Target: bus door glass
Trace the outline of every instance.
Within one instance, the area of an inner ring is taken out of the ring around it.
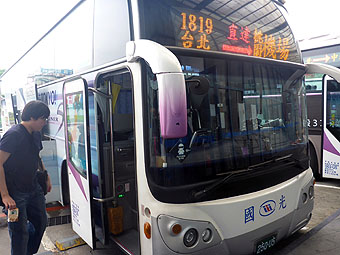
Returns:
[[[139,250],[138,217],[136,177],[135,146],[132,82],[131,73],[126,69],[102,74],[96,79],[96,90],[100,92],[96,95],[98,128],[98,133],[100,144],[98,147],[99,153],[101,171],[99,171],[103,185],[102,190],[102,196],[107,198],[112,197],[114,199],[106,199],[103,204],[106,208],[108,217],[108,232],[118,244],[129,248],[134,254],[138,254]],[[111,96],[107,98],[99,94]]]
[[[323,171],[322,176],[324,177],[331,178],[340,179],[340,138],[340,84],[336,81],[327,76],[324,79],[324,103],[324,117],[325,125],[323,125],[323,154],[322,167]]]
[[[92,191],[90,187],[92,186],[92,176],[90,155],[89,136],[88,96],[86,80],[81,79],[77,79],[64,84],[63,92],[65,128],[66,153],[70,192],[70,201],[72,224],[73,229],[91,248],[95,248],[94,236],[93,232],[92,205]]]

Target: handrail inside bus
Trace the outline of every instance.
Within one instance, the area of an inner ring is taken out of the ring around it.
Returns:
[[[104,97],[108,99],[112,98],[112,96],[104,93],[94,88],[90,87],[88,87],[88,90],[92,91],[92,92]]]
[[[115,200],[115,197],[101,198],[99,198],[93,197],[93,201],[94,200],[101,203],[107,202]]]

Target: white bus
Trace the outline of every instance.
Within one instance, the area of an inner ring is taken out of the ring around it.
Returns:
[[[310,163],[315,177],[340,179],[340,152],[340,140],[339,129],[340,125],[339,114],[340,107],[339,94],[340,89],[339,84],[333,79],[322,74],[313,74],[306,77],[307,108],[308,114],[307,122],[309,131],[310,151],[311,161]],[[303,58],[306,63],[326,63],[338,68],[340,67],[340,43],[339,39],[333,40],[328,40],[322,38],[311,40],[303,45]]]
[[[60,188],[60,200],[64,200],[69,186],[72,227],[93,249],[98,239],[104,243],[114,240],[126,254],[259,254],[265,252],[277,242],[302,228],[310,220],[314,200],[312,171],[309,167],[308,144],[303,76],[309,70],[313,72],[326,71],[340,81],[338,72],[314,65],[303,65],[301,55],[285,16],[285,10],[279,2],[267,0],[211,0],[207,1],[157,0],[89,0],[80,2],[24,56],[2,76],[2,84],[7,87],[25,83],[27,78],[49,72],[53,78],[37,85],[37,97],[49,105],[51,113],[44,135],[56,164]]]

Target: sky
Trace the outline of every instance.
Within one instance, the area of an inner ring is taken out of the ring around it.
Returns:
[[[18,59],[36,42],[76,4],[80,0],[0,0],[0,69],[6,69]]]
[[[0,69],[7,69],[12,64],[39,39],[65,14],[80,0],[0,0]],[[340,34],[340,31],[338,27],[339,21],[338,21],[340,2],[339,0],[286,0],[286,7],[290,15],[290,21],[297,38],[302,39],[309,38],[320,35],[333,33]]]
[[[339,23],[340,7],[340,0],[286,0],[285,6],[289,14],[289,21],[296,36],[298,40],[301,39],[306,39],[321,35],[329,34],[340,35]]]

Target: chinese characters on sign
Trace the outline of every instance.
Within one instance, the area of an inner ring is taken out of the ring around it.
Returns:
[[[247,26],[240,28],[234,24],[229,26],[229,36],[226,38],[232,41],[236,41],[240,40],[244,42],[247,46],[243,47],[224,44],[222,46],[222,50],[225,51],[250,55],[266,58],[278,59],[283,60],[287,60],[289,55],[289,42],[288,38],[274,37],[271,35],[264,34],[259,30],[255,29],[253,36],[253,51],[250,45],[250,38],[251,32]]]
[[[229,25],[229,37],[226,37],[230,40],[232,40],[236,41],[240,39],[241,40],[248,44],[250,43],[249,38],[250,40],[250,31],[248,27],[246,26],[245,28],[241,27],[240,37],[238,39],[237,34],[237,30],[240,28],[234,24],[233,23],[230,27]]]
[[[259,207],[258,213],[256,217],[258,216],[265,217],[269,216],[275,212],[277,210],[285,210],[287,206],[286,201],[286,197],[282,194],[278,202],[279,208],[277,209],[276,204],[278,203],[274,200],[268,200],[261,204]],[[249,222],[255,222],[255,208],[254,206],[250,206],[249,208],[244,209],[244,223],[246,224]]]
[[[289,56],[288,43],[288,38],[284,38],[278,37],[278,40],[274,37],[272,35],[268,36],[267,34],[263,34],[260,30],[255,29],[254,36],[254,56],[262,57],[267,58],[265,57],[270,57],[274,59],[287,60],[288,56]]]
[[[250,221],[254,221],[254,206],[252,206],[246,209],[245,210],[245,223],[249,222]]]
[[[284,194],[283,196],[282,194],[280,199],[279,206],[280,204],[279,209],[280,210],[281,209],[285,209],[286,207],[286,203]]]
[[[281,60],[287,60],[290,52],[289,47],[289,39],[266,34],[255,28],[255,31],[251,31],[248,26],[243,27],[233,23],[227,29],[225,37],[229,42],[218,46],[223,51],[255,56],[259,57],[276,59]],[[212,34],[214,27],[212,19],[183,12],[181,14],[182,20],[180,29],[184,32],[181,33],[181,43],[184,48],[194,48],[206,50],[210,50],[213,48],[211,44],[213,41],[216,45],[216,41],[211,37],[207,36]]]
[[[79,213],[79,205],[77,204],[73,201],[72,202],[72,218],[73,222],[79,226],[80,226]]]
[[[181,37],[183,43],[183,47],[188,48],[192,48],[194,44],[198,50],[199,49],[210,50],[211,48],[209,44],[209,40],[207,39],[207,35],[211,34],[213,29],[213,24],[212,19],[208,18],[198,17],[197,19],[197,16],[192,14],[187,15],[186,13],[181,13],[182,17],[182,23],[181,30],[185,30],[185,34]],[[195,44],[194,43],[195,37],[191,34],[199,32],[199,38],[195,42]]]
[[[316,55],[305,57],[304,60],[307,63],[326,63],[332,65],[338,66],[338,64],[340,61],[340,52],[331,52],[321,55]]]

